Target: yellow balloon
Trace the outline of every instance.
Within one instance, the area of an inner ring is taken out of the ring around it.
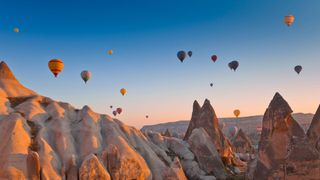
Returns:
[[[113,54],[113,50],[108,50],[108,54],[111,55]]]
[[[19,33],[20,31],[20,29],[16,27],[12,30],[16,33]]]
[[[292,25],[295,19],[296,18],[292,15],[289,15],[284,17],[284,22],[288,27]]]
[[[64,66],[64,64],[62,60],[58,59],[53,59],[49,61],[48,66],[51,72],[53,73],[55,77],[57,77],[59,73],[63,70]]]
[[[127,90],[123,88],[120,90],[120,93],[124,96],[127,92]]]
[[[238,118],[240,114],[240,110],[237,109],[233,111],[234,115]]]

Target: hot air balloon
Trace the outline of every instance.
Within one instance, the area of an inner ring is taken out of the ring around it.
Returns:
[[[234,115],[238,118],[240,114],[240,110],[237,109],[233,111]]]
[[[149,117],[147,114],[146,116],[147,120]]]
[[[302,66],[301,65],[297,65],[297,67],[296,65],[294,69],[297,74],[301,74],[300,73],[302,70]]]
[[[87,82],[91,77],[91,73],[88,71],[86,70],[81,72],[81,77],[84,81],[86,84]]]
[[[213,83],[210,83],[210,86],[213,87]]]
[[[113,111],[113,115],[116,116],[117,115],[117,111]]]
[[[193,53],[191,52],[193,51],[188,51],[188,56],[191,57]]]
[[[183,62],[186,57],[187,56],[185,51],[179,51],[177,54],[178,59],[182,62]]]
[[[113,107],[111,104],[110,108],[112,109]]]
[[[236,71],[237,67],[238,69],[239,63],[238,61],[233,61],[228,64],[228,65],[230,69]]]
[[[212,61],[215,62],[217,61],[218,57],[216,55],[212,55],[211,58]]]
[[[16,27],[13,29],[13,32],[18,33],[20,32],[20,29]]]
[[[120,114],[122,113],[122,108],[117,108],[116,111],[119,115]]]
[[[235,126],[231,126],[229,129],[229,133],[231,137],[234,137],[238,131],[238,128]]]
[[[53,59],[49,61],[48,66],[51,72],[53,73],[55,77],[57,77],[59,73],[63,70],[64,66],[64,64],[62,60],[58,59]]]
[[[284,17],[284,23],[289,27],[292,25],[295,19],[296,18],[292,15],[288,15]]]
[[[112,55],[113,53],[113,49],[112,51],[111,49],[107,51],[109,55]]]
[[[128,91],[124,88],[123,87],[120,91],[120,93],[124,96],[127,92]]]

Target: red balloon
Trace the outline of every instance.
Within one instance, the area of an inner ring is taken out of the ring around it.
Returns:
[[[122,108],[117,108],[116,111],[119,115],[120,114],[122,113]]]
[[[215,62],[217,61],[218,57],[216,55],[212,55],[211,58],[212,61]]]

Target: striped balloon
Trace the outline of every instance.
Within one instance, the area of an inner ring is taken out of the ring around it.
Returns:
[[[85,70],[81,72],[81,77],[84,81],[86,84],[88,80],[91,79],[91,73],[89,71]]]
[[[58,59],[53,59],[49,61],[48,66],[51,72],[53,73],[55,77],[57,77],[59,73],[63,70],[64,66],[64,64],[62,60]]]

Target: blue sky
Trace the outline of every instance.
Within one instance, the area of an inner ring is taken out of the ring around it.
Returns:
[[[303,0],[244,0],[240,1],[230,0],[200,0],[184,1],[180,0],[148,1],[81,1],[1,1],[0,7],[0,59],[6,61],[22,83],[41,94],[59,100],[69,102],[78,108],[87,104],[97,112],[111,114],[110,105],[123,107],[124,112],[119,118],[128,124],[140,127],[145,124],[172,121],[190,118],[193,99],[202,102],[206,98],[210,99],[219,117],[232,116],[233,109],[238,108],[243,116],[248,115],[263,114],[269,102],[276,91],[280,92],[296,112],[315,112],[320,100],[319,68],[320,22],[320,0]],[[64,70],[56,80],[46,66],[51,58],[61,58],[65,64]],[[182,63],[175,57],[178,50],[193,50],[193,56]],[[86,86],[80,78],[81,70],[91,70],[92,78]],[[283,22],[283,16],[293,14],[297,19],[289,29]],[[241,64],[236,72],[229,71],[227,64],[233,60],[238,60]],[[300,76],[294,73],[293,67],[300,63],[304,69]],[[127,96],[122,97],[118,91],[123,87],[128,90]],[[219,58],[215,64],[210,61],[211,54],[216,54]],[[11,31],[15,27],[19,27],[21,32],[16,34]],[[113,48],[114,54],[110,56],[105,52]],[[213,89],[208,85],[213,82]],[[145,119],[146,113],[151,118]]]

